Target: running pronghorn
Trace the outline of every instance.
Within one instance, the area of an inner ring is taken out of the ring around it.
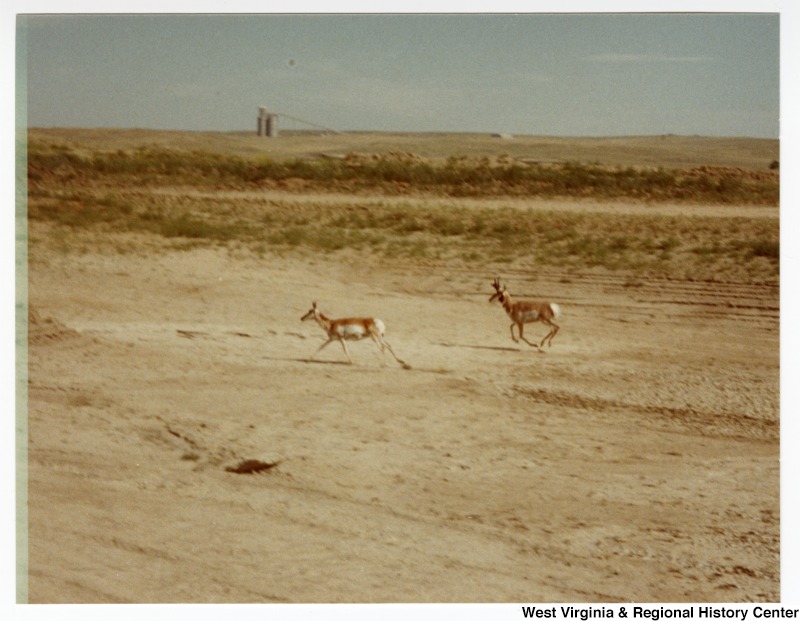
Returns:
[[[333,341],[339,340],[350,363],[353,363],[346,346],[345,340],[359,340],[369,337],[378,345],[384,358],[385,365],[385,349],[388,349],[395,359],[406,369],[411,369],[409,365],[397,357],[389,343],[384,340],[385,326],[381,320],[376,318],[351,318],[329,319],[317,309],[317,305],[314,301],[310,310],[302,317],[301,321],[313,319],[327,332],[328,339],[315,352],[312,357]]]
[[[555,324],[552,320],[560,315],[560,309],[557,304],[546,302],[530,302],[526,301],[512,302],[511,297],[505,286],[501,286],[499,278],[495,278],[492,284],[495,290],[489,301],[499,300],[506,312],[513,322],[510,326],[512,340],[519,342],[514,333],[514,324],[518,327],[520,338],[532,347],[536,347],[541,351],[546,341],[550,347],[553,338],[559,330],[559,326]],[[523,333],[524,323],[543,322],[551,329],[538,345],[534,344],[524,338]]]

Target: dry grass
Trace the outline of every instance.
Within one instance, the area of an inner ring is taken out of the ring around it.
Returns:
[[[639,169],[577,164],[525,167],[507,159],[492,162],[452,157],[437,165],[417,156],[351,157],[344,160],[256,160],[229,155],[230,143],[214,143],[219,151],[193,152],[121,142],[123,137],[140,139],[150,133],[101,132],[62,130],[61,144],[54,144],[55,135],[32,130],[29,173],[29,217],[38,241],[46,239],[68,253],[102,243],[125,253],[135,248],[134,237],[169,246],[223,245],[260,254],[356,252],[376,260],[439,261],[469,265],[552,267],[568,271],[603,269],[629,274],[633,279],[646,276],[773,283],[779,281],[779,223],[776,217],[700,217],[642,213],[542,210],[534,202],[440,199],[442,195],[494,196],[523,195],[534,185],[533,197],[549,196],[656,201],[664,199],[733,204],[777,202],[778,174],[740,171],[731,177],[701,166],[691,171]],[[340,192],[353,185],[359,190],[336,202],[301,198],[296,189],[319,191],[333,186]],[[469,137],[448,136],[440,142],[464,150],[476,147]],[[619,142],[619,152],[640,150],[643,138]],[[184,148],[197,136],[171,133],[174,144]],[[726,153],[755,151],[731,140]],[[291,190],[267,194],[253,189],[267,186]],[[252,141],[246,136],[224,135],[225,141]],[[397,194],[408,193],[414,200],[396,199]]]
[[[31,196],[29,207],[30,222],[56,225],[50,229],[64,249],[83,247],[82,236],[91,235],[97,243],[116,243],[120,235],[142,234],[176,247],[194,247],[198,245],[227,245],[260,254],[271,252],[334,253],[347,250],[365,254],[376,260],[448,261],[472,265],[531,265],[573,270],[602,268],[638,276],[777,282],[779,267],[779,227],[776,218],[733,218],[630,215],[615,217],[602,213],[539,210],[534,207],[462,205],[456,200],[407,202],[354,197],[343,205],[311,200],[298,202],[293,195],[269,198],[233,193],[213,200],[207,195],[165,194],[115,189],[106,193],[86,190],[76,193],[59,191]]]

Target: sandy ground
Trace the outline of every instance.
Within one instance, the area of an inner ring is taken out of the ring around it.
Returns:
[[[31,248],[29,366],[29,597],[31,602],[586,602],[775,601],[779,599],[779,293],[777,287],[664,281],[632,287],[623,278],[509,271],[501,275],[519,297],[552,299],[562,305],[561,331],[546,354],[512,342],[503,309],[488,302],[492,274],[440,267],[365,265],[343,255],[335,260],[237,256],[211,249],[130,254],[60,254]],[[324,338],[318,325],[299,322],[314,299],[329,316],[375,315],[387,324],[387,339],[413,369],[405,370],[369,342],[351,343],[352,367],[335,343],[310,360]],[[257,474],[237,474],[226,470],[249,458],[278,465]],[[533,325],[525,335],[543,337],[545,327]]]

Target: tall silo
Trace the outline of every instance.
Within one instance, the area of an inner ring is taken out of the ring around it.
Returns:
[[[267,137],[272,138],[276,138],[278,135],[278,114],[268,114],[267,118],[266,129],[266,133]]]
[[[267,136],[268,134],[267,128],[268,124],[269,114],[266,107],[259,107],[258,111],[257,130],[257,136]]]
[[[266,107],[259,107],[258,111],[257,130],[257,135],[273,138],[278,136],[278,115],[269,113]]]

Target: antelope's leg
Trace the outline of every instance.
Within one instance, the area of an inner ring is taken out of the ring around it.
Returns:
[[[552,344],[552,340],[559,330],[560,329],[558,325],[549,320],[541,320],[550,327],[550,331],[544,338],[540,344],[540,347],[542,347],[546,341],[549,348]]]
[[[386,366],[386,361],[384,347],[384,343],[380,339],[375,333],[370,333],[370,337],[376,344],[380,350],[382,357],[383,365]]]
[[[511,336],[513,341],[515,342],[519,342],[516,336],[515,336],[513,328],[516,324],[514,323],[513,322],[510,326]]]
[[[328,345],[335,339],[331,338],[330,338],[320,346],[314,353],[311,357],[312,359],[324,348]]]
[[[548,346],[552,346],[552,341],[555,336],[559,332],[560,328],[557,324],[554,323],[553,326],[554,326],[554,330],[548,340]]]
[[[348,359],[351,365],[353,362],[350,356],[347,348],[344,339],[339,339],[339,340]]]
[[[389,343],[385,341],[382,341],[382,343],[390,352],[396,360],[396,361],[402,365],[405,365],[406,363],[398,357]]]
[[[388,349],[397,362],[403,365],[407,364],[397,356],[390,344],[381,337],[375,334],[370,334],[371,338],[376,342],[380,349],[384,359],[384,365],[385,363],[385,350]]]
[[[530,346],[538,348],[540,346],[538,346],[534,343],[532,343],[526,339],[523,335],[523,331],[524,325],[523,323],[519,323],[518,326],[520,337],[523,341],[530,345]]]

